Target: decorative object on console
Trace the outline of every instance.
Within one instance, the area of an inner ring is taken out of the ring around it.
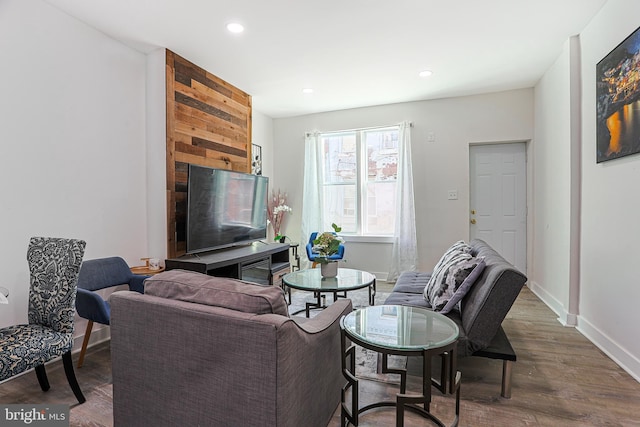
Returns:
[[[640,89],[638,71],[638,67],[640,63],[640,28],[638,28],[600,61],[596,67],[596,94],[597,100],[596,107],[597,123],[596,162],[598,163],[640,152],[640,122],[636,115],[629,112],[635,110],[640,99]]]
[[[277,192],[273,191],[271,197],[268,202],[268,207],[267,211],[268,215],[268,219],[274,231],[274,240],[283,243],[286,236],[280,233],[283,224],[285,213],[293,211],[286,203],[287,201],[287,193],[282,193],[279,189]]]
[[[145,261],[145,265],[140,266],[136,266],[130,267],[131,273],[138,275],[150,276],[164,271],[164,267],[160,263],[160,259],[153,259],[149,257],[144,257],[139,260]],[[155,264],[151,262],[155,260]]]
[[[251,169],[251,173],[255,175],[262,175],[262,151],[261,146],[252,143],[252,156]]]

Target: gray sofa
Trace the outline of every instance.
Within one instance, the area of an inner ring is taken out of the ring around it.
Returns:
[[[501,326],[502,322],[515,301],[527,279],[524,275],[485,242],[479,239],[474,239],[469,244],[472,249],[471,255],[484,258],[487,266],[461,302],[461,311],[452,311],[446,315],[458,324],[460,331],[460,338],[458,344],[458,353],[459,357],[476,356],[503,360],[502,397],[511,397],[511,373],[512,365],[516,360],[516,354]],[[390,296],[386,299],[385,304],[411,305],[431,308],[423,295],[424,289],[432,273],[414,272],[405,272],[400,275]]]
[[[212,277],[198,273],[171,269],[145,281],[145,295],[125,290],[111,295],[111,339],[114,424],[119,427],[148,425],[159,426],[326,426],[338,405],[343,378],[341,371],[339,319],[352,310],[351,300],[339,300],[312,319],[289,318],[282,290],[278,287],[256,285],[232,279]]]

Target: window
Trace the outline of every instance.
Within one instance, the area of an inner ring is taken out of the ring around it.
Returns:
[[[395,204],[397,175],[399,126],[320,134],[320,140],[322,151],[322,174],[324,205],[322,207],[325,218],[331,223],[340,224],[344,233],[369,236],[393,235],[395,227]]]

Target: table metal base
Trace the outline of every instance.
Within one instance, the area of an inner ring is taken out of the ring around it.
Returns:
[[[450,427],[458,427],[460,408],[460,390],[461,374],[456,369],[455,356],[455,349],[456,343],[450,346],[433,350],[426,350],[421,353],[423,360],[423,389],[421,395],[410,395],[406,393],[406,369],[394,369],[388,368],[388,354],[394,354],[405,355],[397,351],[388,352],[381,348],[364,347],[382,353],[382,373],[400,374],[400,393],[396,395],[396,401],[383,401],[370,404],[361,408],[359,406],[359,380],[355,375],[355,351],[356,347],[353,343],[346,349],[347,337],[342,329],[342,364],[343,374],[347,382],[342,388],[341,399],[341,427],[346,427],[349,423],[358,427],[359,415],[371,409],[382,407],[396,407],[396,427],[404,427],[404,410],[410,410],[430,420],[439,427],[446,427],[444,423],[430,412],[431,390],[432,385],[442,392],[456,395],[455,408],[455,418]],[[431,358],[435,355],[440,355],[442,364],[440,381],[431,378]],[[351,406],[347,405],[347,392],[351,388]]]
[[[305,308],[296,311],[290,314],[295,315],[300,313],[304,311],[307,318],[309,318],[310,310],[315,309],[327,309],[326,300],[326,296],[321,292],[314,292],[314,297],[317,300],[313,302],[305,302]],[[369,298],[369,305],[371,306],[375,305],[376,286],[375,279],[372,284],[368,286]],[[326,293],[333,293],[333,301],[336,302],[340,298],[347,298],[347,291],[337,292],[327,291]],[[291,304],[291,288],[288,288],[289,296],[289,304]]]

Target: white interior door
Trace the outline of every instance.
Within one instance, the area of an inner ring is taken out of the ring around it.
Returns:
[[[470,238],[478,238],[485,241],[522,272],[526,274],[526,199],[526,150],[525,143],[516,143],[481,145],[470,146]]]

